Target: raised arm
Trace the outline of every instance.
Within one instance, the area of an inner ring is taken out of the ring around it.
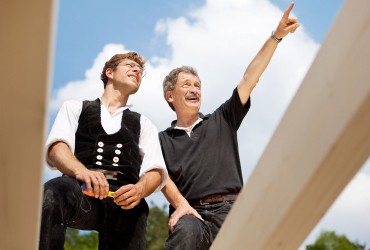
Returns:
[[[162,192],[165,196],[171,205],[175,208],[175,212],[171,215],[169,222],[169,227],[171,232],[173,231],[174,227],[180,218],[185,215],[188,214],[194,215],[194,216],[203,221],[202,217],[199,214],[195,209],[191,207],[187,200],[184,198],[180,192],[177,187],[171,179],[172,178],[168,178],[166,185],[162,188]]]
[[[252,61],[248,66],[238,86],[238,91],[241,101],[243,105],[247,102],[252,91],[258,82],[260,77],[263,73],[268,65],[278,45],[278,40],[282,39],[289,33],[293,33],[299,26],[298,19],[290,17],[290,13],[294,5],[293,1],[286,10],[283,15],[277,27],[271,36],[267,40]],[[274,40],[273,35],[275,38]]]

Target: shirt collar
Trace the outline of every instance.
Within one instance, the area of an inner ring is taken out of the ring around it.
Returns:
[[[199,123],[204,120],[206,120],[211,116],[209,115],[203,115],[203,114],[199,112],[199,117],[195,123],[191,127],[193,128]],[[176,126],[177,120],[175,120],[171,122],[171,127],[168,128],[168,130],[179,129],[177,130],[181,129],[179,130],[185,130],[184,128],[180,127],[178,127]]]
[[[132,104],[128,104],[116,110],[114,113],[121,112],[132,107],[134,105]],[[99,98],[98,98],[101,105],[103,107],[107,110],[107,108],[103,103],[101,100],[100,96]]]

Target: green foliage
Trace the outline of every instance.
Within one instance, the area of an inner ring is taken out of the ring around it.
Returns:
[[[68,228],[67,230],[65,243],[64,248],[65,246],[65,250],[97,250],[98,248],[98,236],[97,232],[93,231],[86,233],[81,234],[79,230],[75,229]]]
[[[366,245],[361,245],[357,243],[352,242],[344,235],[338,235],[333,231],[323,231],[320,235],[316,240],[314,244],[306,246],[306,250],[365,250]]]
[[[166,209],[166,205],[165,205],[161,208],[160,208],[152,203],[151,202],[151,207],[149,212],[147,230],[147,235],[146,233],[147,241],[147,250],[162,250],[164,247],[165,242],[168,236],[168,214]]]
[[[146,236],[147,238],[147,243],[146,250],[162,250],[168,235],[168,215],[166,205],[160,208],[152,203],[149,212],[147,230]],[[95,231],[91,231],[88,233],[82,233],[78,229],[67,228],[65,244],[65,250],[98,250],[98,233]]]

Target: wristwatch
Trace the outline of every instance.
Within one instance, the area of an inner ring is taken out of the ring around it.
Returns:
[[[274,34],[274,30],[273,32],[272,30],[271,37],[276,43],[280,43],[282,40],[282,38],[278,39]]]

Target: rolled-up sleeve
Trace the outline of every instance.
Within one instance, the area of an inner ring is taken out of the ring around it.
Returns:
[[[156,192],[160,191],[167,181],[168,175],[161,149],[158,134],[158,130],[154,124],[145,116],[141,115],[141,121],[140,119],[141,127],[141,131],[139,145],[142,156],[142,165],[140,171],[140,177],[150,170],[157,169],[161,170],[162,176],[162,180],[160,186],[154,191]]]
[[[80,116],[82,108],[82,102],[73,100],[74,101],[68,101],[64,102],[58,113],[56,117],[45,144],[46,151],[46,162],[50,168],[55,169],[50,163],[48,160],[48,151],[51,145],[59,141],[65,142],[74,154],[75,147],[75,135],[78,125],[79,116]]]

